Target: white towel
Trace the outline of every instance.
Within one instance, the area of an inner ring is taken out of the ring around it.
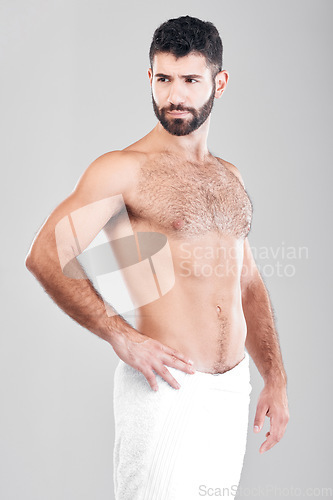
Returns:
[[[234,498],[236,493],[242,469],[246,446],[250,397],[251,390],[248,354],[245,350],[245,356],[241,362],[230,370],[221,374],[210,374],[197,371],[192,375],[168,366],[166,367],[182,387],[178,390],[171,387],[160,375],[156,374],[159,391],[153,391],[142,373],[120,360],[114,373],[114,406],[115,428],[114,469],[113,475],[116,500],[193,500],[211,496],[221,490],[220,496]]]

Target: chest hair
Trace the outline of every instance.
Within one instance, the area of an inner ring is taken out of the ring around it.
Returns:
[[[175,159],[173,155],[162,153],[142,165],[139,177],[136,210],[131,215],[143,219],[151,224],[158,230],[171,234],[176,237],[196,237],[213,231],[222,235],[231,235],[237,238],[245,238],[250,230],[252,220],[253,208],[252,203],[246,191],[237,177],[226,167],[217,160],[199,164]]]

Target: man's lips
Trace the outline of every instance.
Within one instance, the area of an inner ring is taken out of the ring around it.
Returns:
[[[176,117],[181,116],[183,116],[189,113],[188,111],[168,111],[169,114]]]

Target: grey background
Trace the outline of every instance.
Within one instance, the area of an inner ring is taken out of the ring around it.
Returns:
[[[270,498],[293,496],[291,487],[302,489],[302,497],[308,496],[307,489],[331,487],[332,407],[331,247],[331,215],[332,121],[332,1],[281,0],[132,2],[89,1],[0,1],[1,72],[1,152],[2,196],[1,331],[0,494],[3,499],[38,500],[104,500],[113,498],[113,373],[118,359],[110,346],[66,316],[25,268],[24,261],[34,235],[51,211],[71,192],[83,170],[96,158],[107,151],[124,148],[144,135],[157,123],[151,105],[148,77],[148,50],[154,28],[169,18],[187,14],[214,22],[220,32],[224,46],[224,67],[231,74],[225,94],[214,106],[209,138],[210,150],[238,167],[254,205],[254,218],[249,240],[253,248],[307,247],[308,258],[280,259],[285,272],[287,263],[295,267],[293,276],[268,272],[264,279],[273,302],[286,370],[291,418],[284,439],[270,451],[260,456],[258,450],[270,425],[268,419],[259,437],[252,432],[253,417],[263,382],[251,359],[252,393],[247,451],[240,486],[244,490],[241,496]],[[257,265],[276,266],[279,257],[257,258]]]

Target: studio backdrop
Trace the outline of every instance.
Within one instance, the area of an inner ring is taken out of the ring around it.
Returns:
[[[233,0],[146,2],[100,0],[96,1],[60,0],[31,2],[2,0],[0,4],[1,110],[2,235],[1,292],[2,316],[0,362],[1,397],[0,494],[2,499],[39,500],[105,500],[113,498],[113,377],[118,358],[110,345],[76,323],[55,304],[25,266],[25,258],[36,233],[54,208],[71,193],[79,177],[92,161],[108,151],[121,150],[147,134],[156,125],[147,73],[149,66],[148,52],[153,32],[166,19],[188,14],[214,23],[222,38],[224,50],[223,68],[229,72],[229,81],[223,96],[213,104],[208,146],[212,153],[234,164],[240,171],[254,207],[249,243],[272,300],[288,383],[290,418],[284,438],[268,452],[259,455],[259,448],[269,427],[269,419],[259,435],[253,433],[253,420],[263,381],[251,358],[250,363],[252,387],[247,447],[237,498],[332,497],[332,327],[331,323],[332,239],[330,222],[332,173],[332,3],[328,0]],[[131,312],[125,318],[132,323]]]

